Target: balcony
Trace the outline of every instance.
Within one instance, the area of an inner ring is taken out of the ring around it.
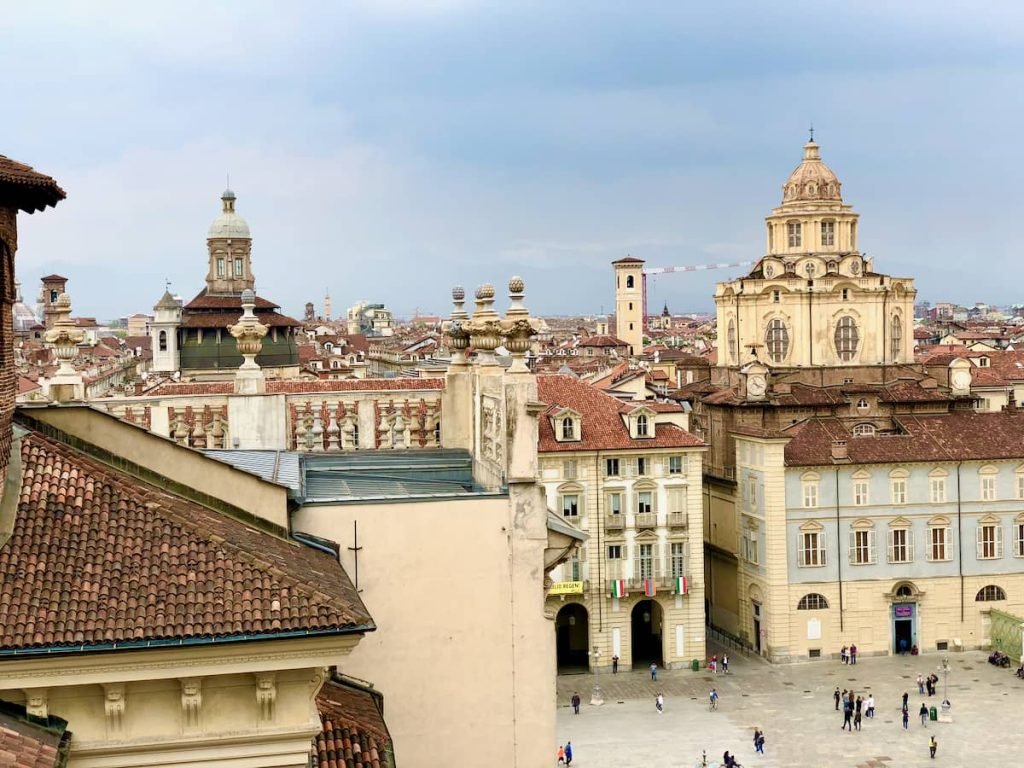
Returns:
[[[651,529],[657,527],[657,514],[649,512],[650,513],[637,513],[635,517],[635,525],[636,529]]]
[[[667,514],[667,523],[670,528],[681,529],[685,529],[687,526],[687,516],[685,512],[673,512]]]
[[[605,516],[605,530],[609,532],[616,531],[622,531],[625,527],[625,515],[621,514],[613,514]]]

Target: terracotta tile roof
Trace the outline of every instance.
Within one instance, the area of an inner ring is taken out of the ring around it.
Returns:
[[[41,282],[67,282],[68,278],[55,273],[40,278]]]
[[[0,203],[8,204],[28,213],[43,209],[48,206],[55,206],[57,202],[65,198],[66,194],[53,178],[38,172],[29,166],[0,155]]]
[[[896,421],[901,430],[899,434],[856,437],[837,419],[814,419],[795,425],[785,432],[794,437],[785,448],[786,464],[790,466],[830,465],[832,440],[846,440],[848,455],[852,463],[892,463],[1012,459],[1024,457],[1024,411],[1012,410],[1003,412],[981,413],[958,411],[942,414],[899,417]]]
[[[539,420],[539,451],[545,452],[586,451],[611,449],[678,448],[704,446],[699,438],[673,424],[656,424],[654,438],[632,438],[622,415],[646,403],[624,403],[596,388],[568,375],[542,375],[537,377],[539,399],[550,406]],[[581,414],[581,441],[562,442],[556,441],[551,417],[564,407]]]
[[[47,721],[30,722],[23,707],[0,700],[0,764],[6,768],[61,768],[66,765],[68,748],[72,734],[66,730],[66,721],[51,716]]]
[[[720,387],[712,383],[711,379],[702,379],[684,385],[670,394],[673,399],[682,400],[700,399],[701,397],[718,391]]]
[[[371,391],[406,391],[439,390],[444,389],[444,380],[439,378],[394,378],[390,379],[303,380],[272,380],[266,382],[266,393],[271,394],[290,394]],[[145,394],[152,396],[188,396],[230,394],[234,392],[234,381],[219,381],[217,382],[166,382]]]
[[[205,288],[183,307],[186,310],[214,310],[237,309],[241,314],[241,295],[231,295],[209,294]],[[255,296],[255,309],[280,309],[280,306],[260,296]]]
[[[629,256],[628,256],[612,262],[612,264],[642,263],[644,263],[644,260]]]
[[[17,381],[17,394],[21,395],[31,391],[37,390],[41,388],[41,385],[36,381],[23,375],[19,375]]]
[[[126,346],[133,350],[138,347],[140,347],[145,350],[148,350],[152,348],[152,339],[148,336],[126,336],[124,342]]]
[[[109,467],[87,455],[32,431],[21,438],[22,484],[12,537],[0,551],[0,651],[87,651],[98,646],[164,642],[189,638],[198,642],[297,632],[357,632],[373,626],[370,616],[336,557],[258,529],[226,513],[212,510]]]
[[[581,347],[614,348],[628,346],[626,342],[614,336],[608,335],[596,335],[580,340],[576,346]]]
[[[322,731],[313,739],[312,752],[312,765],[316,768],[387,768],[394,765],[391,738],[381,713],[377,698],[371,692],[330,679],[322,688],[316,699],[321,721]]]
[[[242,309],[236,311],[184,313],[182,318],[181,327],[186,328],[212,328],[224,329],[237,323],[242,314]],[[297,320],[273,311],[257,311],[256,315],[260,323],[269,327],[294,327],[300,324]]]

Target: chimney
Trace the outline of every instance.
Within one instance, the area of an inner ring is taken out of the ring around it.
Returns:
[[[847,441],[845,440],[833,440],[831,444],[831,457],[834,462],[844,462],[849,460],[848,454]]]

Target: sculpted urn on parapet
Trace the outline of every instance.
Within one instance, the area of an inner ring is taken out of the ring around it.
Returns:
[[[470,344],[478,351],[480,366],[496,366],[494,351],[502,342],[501,318],[493,308],[495,293],[494,286],[486,282],[476,290],[476,308],[471,318],[465,326],[470,336]]]
[[[263,374],[255,359],[262,349],[262,340],[268,332],[268,327],[260,323],[253,311],[255,304],[255,292],[250,289],[244,289],[241,299],[243,313],[238,322],[227,329],[236,340],[238,349],[244,360],[236,375],[236,392],[240,394],[259,394],[266,390]]]
[[[528,373],[529,369],[525,358],[531,347],[533,338],[538,333],[537,322],[529,314],[523,303],[525,284],[521,277],[516,276],[510,279],[508,286],[511,303],[504,320],[501,321],[501,329],[505,346],[512,355],[512,364],[509,369],[509,373]]]
[[[453,310],[449,319],[443,323],[442,330],[448,340],[448,345],[451,352],[451,367],[464,367],[467,363],[466,350],[469,345],[469,334],[465,327],[466,322],[469,317],[464,308],[465,292],[462,286],[455,286],[452,291]]]

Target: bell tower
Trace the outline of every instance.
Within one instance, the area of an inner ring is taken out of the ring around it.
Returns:
[[[236,194],[227,188],[221,196],[222,212],[212,223],[208,231],[207,243],[209,258],[209,266],[207,278],[207,294],[222,295],[240,295],[245,289],[254,289],[254,277],[251,267],[251,255],[252,239],[247,222],[235,212]]]
[[[630,354],[635,356],[643,354],[643,338],[646,315],[646,292],[645,277],[643,273],[643,260],[627,256],[614,262],[616,286],[616,307],[615,330],[616,336],[628,344]]]

